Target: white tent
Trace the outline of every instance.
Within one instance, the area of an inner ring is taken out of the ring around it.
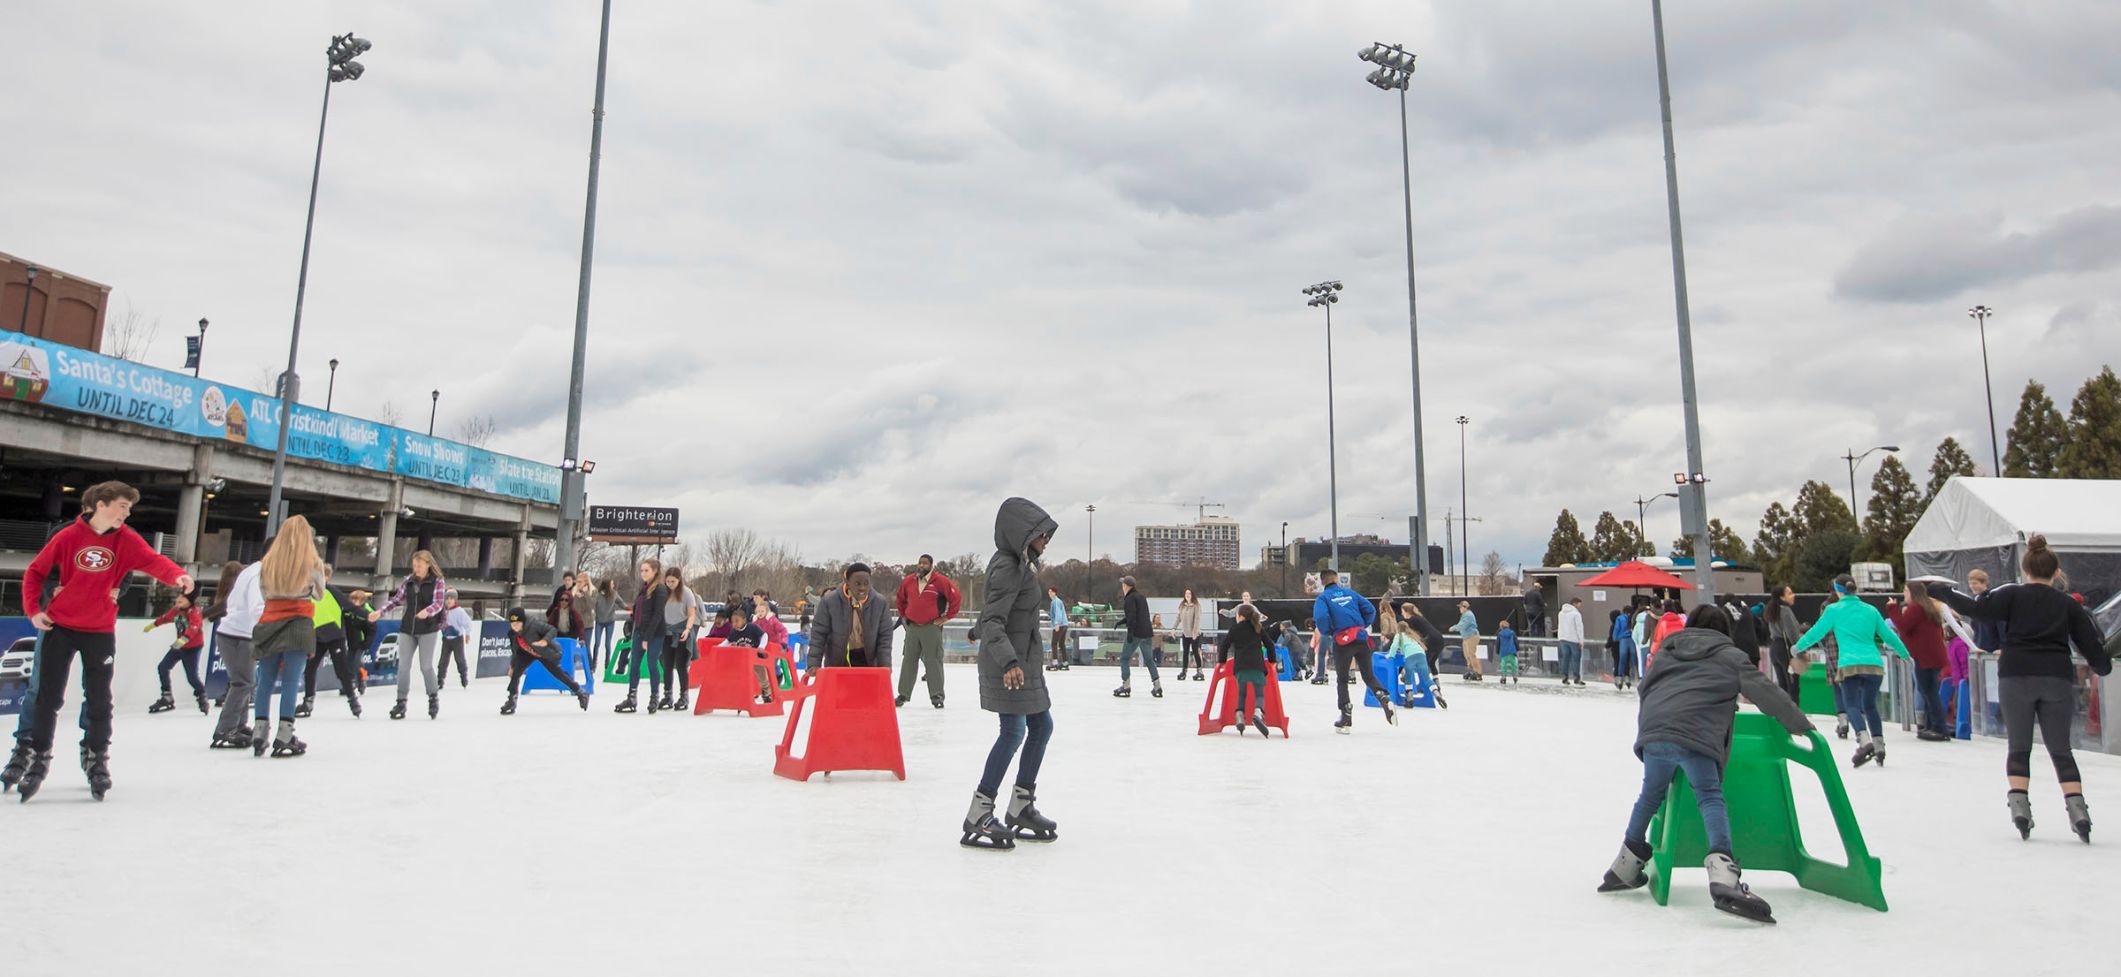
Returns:
[[[2095,605],[2121,587],[2121,480],[2035,479],[1954,477],[1947,483],[1914,526],[1903,545],[1908,575],[1938,574],[1962,581],[1971,569],[1984,569],[1999,583],[2016,579],[2025,540],[2035,533],[2044,534],[2060,558],[2073,590],[2083,592]]]

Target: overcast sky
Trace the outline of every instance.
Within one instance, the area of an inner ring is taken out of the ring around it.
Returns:
[[[1131,525],[1193,516],[1173,503],[1204,497],[1243,522],[1246,565],[1276,534],[1328,535],[1323,324],[1298,289],[1327,277],[1347,284],[1335,316],[1341,529],[1404,536],[1414,497],[1400,160],[1394,98],[1365,85],[1357,50],[1373,40],[1404,43],[1421,58],[1409,97],[1429,500],[1436,520],[1459,500],[1458,414],[1467,415],[1474,550],[1536,563],[1558,510],[1623,512],[1685,467],[1651,27],[1648,2],[901,2],[724,3],[617,0],[614,18],[584,426],[593,503],[681,506],[688,536],[737,525],[797,544],[809,560],[987,550],[998,500],[1028,495],[1061,520],[1060,556],[1084,553],[1083,505],[1099,505],[1097,552],[1131,560]],[[209,316],[208,375],[253,385],[285,359],[326,42],[348,29],[374,41],[363,80],[335,87],[301,350],[306,393],[320,403],[328,358],[341,359],[335,407],[373,417],[390,401],[416,429],[436,387],[445,435],[474,413],[495,417],[497,450],[560,457],[597,35],[595,0],[160,3],[13,0],[0,51],[0,249],[115,286],[112,304],[162,322],[155,360],[177,367],[191,322]],[[2029,377],[2066,400],[2099,363],[2121,363],[2120,7],[2110,2],[1673,2],[1666,22],[1712,513],[1752,535],[1762,508],[1812,477],[1846,486],[1843,450],[1897,442],[1918,473],[1948,433],[1988,464],[1979,346],[1966,307],[1986,302],[2001,426]],[[1669,500],[1650,517],[1660,546],[1679,532]]]

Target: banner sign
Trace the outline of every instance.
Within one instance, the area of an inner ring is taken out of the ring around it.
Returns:
[[[201,343],[201,336],[194,335],[186,337],[187,353],[184,369],[197,369],[200,363]]]
[[[679,510],[675,508],[611,506],[591,506],[587,530],[591,538],[603,542],[627,544],[658,544],[675,543],[678,535]]]
[[[278,398],[18,334],[9,334],[0,343],[0,397],[147,426],[160,430],[274,450],[280,433],[281,403]],[[288,438],[288,456],[393,474],[547,504],[559,502],[560,475],[556,466],[504,455],[342,414],[296,405]]]

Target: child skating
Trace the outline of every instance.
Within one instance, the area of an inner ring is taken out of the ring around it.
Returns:
[[[142,629],[147,632],[167,624],[175,624],[175,632],[170,647],[157,667],[162,696],[147,710],[152,714],[175,709],[170,676],[172,668],[181,665],[200,712],[205,715],[209,709],[198,669],[197,656],[204,643],[204,620],[191,592],[177,595],[171,608]]]
[[[1496,643],[1498,659],[1498,685],[1511,684],[1519,684],[1518,645],[1516,632],[1507,618],[1499,623]]]
[[[549,624],[529,620],[522,607],[509,610],[507,619],[510,627],[511,659],[507,699],[499,711],[502,716],[510,716],[516,712],[522,676],[532,662],[539,663],[575,695],[579,708],[586,712],[590,698],[566,668],[562,668],[560,650],[555,642],[556,632]]]
[[[1235,697],[1237,725],[1241,735],[1248,722],[1265,738],[1269,728],[1264,717],[1264,704],[1266,692],[1267,666],[1264,651],[1266,644],[1260,620],[1260,612],[1250,604],[1238,608],[1236,621],[1225,632],[1218,645],[1219,656],[1232,660],[1237,689]]]
[[[1648,838],[1649,823],[1663,805],[1674,775],[1683,771],[1696,796],[1710,851],[1705,863],[1710,879],[1710,893],[1716,909],[1759,922],[1774,923],[1770,905],[1746,887],[1735,859],[1729,817],[1722,790],[1739,695],[1743,695],[1795,736],[1811,732],[1812,724],[1774,682],[1758,670],[1728,636],[1729,621],[1721,609],[1705,603],[1687,618],[1685,628],[1669,633],[1641,682],[1635,752],[1643,764],[1643,782],[1628,823],[1622,847],[1598,888],[1601,893],[1638,888],[1648,882],[1643,870],[1653,854]]]

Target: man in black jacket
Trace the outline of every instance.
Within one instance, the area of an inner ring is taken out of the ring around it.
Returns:
[[[1113,692],[1114,697],[1131,697],[1131,665],[1137,649],[1149,671],[1152,682],[1152,695],[1159,698],[1163,697],[1158,666],[1150,655],[1150,642],[1153,632],[1150,610],[1146,598],[1138,591],[1133,576],[1121,578],[1123,621],[1126,634],[1120,659],[1122,685]]]
[[[510,674],[507,699],[500,711],[502,715],[513,715],[516,710],[521,678],[531,662],[538,662],[575,694],[580,708],[586,711],[590,698],[568,671],[560,667],[560,650],[554,642],[556,630],[544,622],[529,620],[522,607],[508,611],[511,648]]]

